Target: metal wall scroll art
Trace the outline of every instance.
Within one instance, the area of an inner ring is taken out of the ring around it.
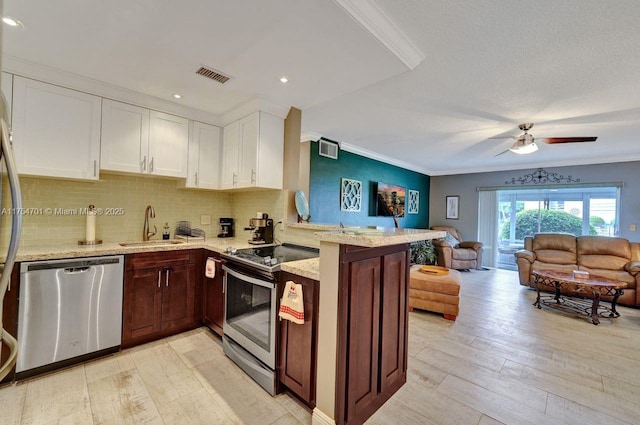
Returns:
[[[408,193],[408,204],[407,213],[410,214],[418,214],[419,210],[419,191],[415,190],[409,190]]]
[[[566,176],[553,172],[548,172],[542,168],[538,168],[532,173],[523,175],[523,176],[505,181],[505,184],[516,184],[518,183],[523,185],[528,184],[564,183],[576,183],[580,182],[580,179],[573,179],[571,175]]]
[[[362,199],[362,183],[361,181],[344,178],[341,178],[341,200],[340,207],[341,211],[356,212],[361,211]]]

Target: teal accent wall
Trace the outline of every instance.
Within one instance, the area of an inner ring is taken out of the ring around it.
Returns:
[[[318,152],[318,142],[311,142],[309,205],[311,217],[311,222],[319,223],[334,224],[341,222],[346,226],[379,226],[394,227],[393,217],[376,216],[376,188],[378,182],[402,186],[406,189],[407,195],[409,190],[419,190],[419,205],[418,214],[409,214],[405,212],[405,216],[397,219],[401,228],[428,228],[429,208],[429,194],[430,180],[429,176],[341,150],[336,160],[320,156]],[[348,212],[340,210],[340,196],[341,178],[347,178],[361,181],[363,185],[362,200],[362,207],[360,212]],[[405,200],[405,208],[409,207]]]

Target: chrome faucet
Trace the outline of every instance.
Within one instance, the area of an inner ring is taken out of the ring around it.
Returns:
[[[155,235],[157,232],[157,228],[154,224],[154,231],[152,232],[149,231],[149,218],[155,218],[155,213],[154,208],[150,205],[149,204],[146,208],[145,213],[145,217],[143,231],[143,241],[149,241],[151,237]]]

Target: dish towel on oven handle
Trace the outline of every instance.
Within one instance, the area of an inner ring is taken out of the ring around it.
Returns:
[[[278,315],[281,319],[285,319],[297,324],[304,324],[304,311],[303,290],[302,285],[291,281],[287,281],[284,290]]]
[[[216,270],[216,263],[214,259],[210,257],[206,259],[205,273],[205,277],[210,278],[215,278]]]

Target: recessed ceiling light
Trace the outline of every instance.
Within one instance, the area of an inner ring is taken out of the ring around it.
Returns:
[[[2,16],[2,21],[6,24],[12,27],[23,28],[24,26],[21,21],[15,18],[8,16]]]
[[[285,76],[281,76],[283,77],[280,77],[279,81],[284,84],[288,83],[289,79]]]
[[[173,97],[176,99],[180,99],[183,97],[179,94],[173,94]]]

